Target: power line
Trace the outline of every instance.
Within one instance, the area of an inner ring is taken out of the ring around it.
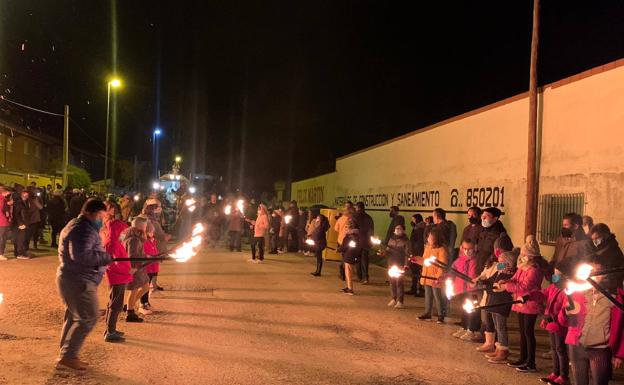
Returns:
[[[0,95],[0,99],[5,101],[19,106],[25,108],[42,113],[54,116],[62,117],[65,115],[61,114],[55,113],[52,112],[39,109],[26,105],[7,99],[4,95]]]

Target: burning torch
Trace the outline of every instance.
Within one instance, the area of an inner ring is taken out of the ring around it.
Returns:
[[[423,264],[428,267],[433,265],[448,271],[459,278],[467,282],[472,283],[473,279],[469,276],[459,271],[451,266],[447,264],[437,260],[435,256],[431,256],[423,260]]]
[[[528,296],[525,296],[517,300],[499,303],[490,305],[476,306],[477,302],[476,300],[469,299],[467,298],[462,306],[463,309],[468,313],[472,313],[478,310],[484,310],[497,307],[502,306],[517,304],[523,304],[528,300]]]
[[[569,280],[565,292],[570,302],[571,298],[570,295],[575,292],[581,291],[585,291],[593,287],[593,288],[599,292],[623,312],[624,312],[624,305],[611,295],[608,291],[592,278],[592,276],[609,274],[614,269],[610,269],[609,273],[604,273],[600,270],[600,274],[592,274],[593,268],[591,265],[584,263],[577,267],[575,275],[576,280],[581,281],[585,281],[580,283],[573,280]]]
[[[193,213],[196,208],[196,202],[194,198],[189,198],[185,200],[185,205],[189,211],[189,212]]]
[[[395,265],[392,265],[388,271],[388,273],[389,277],[394,278],[400,278],[405,272],[404,270],[399,267]]]

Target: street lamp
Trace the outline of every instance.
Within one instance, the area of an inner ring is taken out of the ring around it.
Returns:
[[[106,125],[105,155],[104,178],[105,184],[108,188],[108,179],[109,145],[109,140],[110,104],[111,88],[119,88],[121,85],[121,80],[117,78],[113,78],[107,82],[107,102]]]
[[[179,155],[175,157],[175,161],[176,163],[180,163],[182,160],[181,155],[180,157]]]
[[[157,139],[161,136],[162,132],[163,131],[159,128],[155,128],[153,132],[153,158],[152,162],[153,166],[153,174],[155,178],[158,178],[158,149],[159,151]]]

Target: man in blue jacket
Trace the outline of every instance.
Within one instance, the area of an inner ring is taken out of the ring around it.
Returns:
[[[60,263],[57,273],[57,283],[60,295],[66,307],[63,329],[62,328],[60,356],[57,361],[57,368],[66,367],[77,370],[85,370],[88,364],[78,359],[78,354],[86,337],[96,324],[99,308],[97,294],[97,288],[103,277],[107,265],[112,262],[112,258],[105,250],[100,239],[99,232],[103,224],[106,207],[103,202],[97,199],[88,199],[83,206],[80,215],[69,222],[60,233],[58,252]]]

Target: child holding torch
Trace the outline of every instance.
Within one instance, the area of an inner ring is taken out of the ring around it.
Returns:
[[[390,278],[391,293],[392,297],[387,306],[397,309],[404,309],[404,287],[403,276],[407,268],[408,260],[411,254],[411,246],[409,238],[405,234],[405,226],[400,224],[395,226],[393,235],[388,240],[384,251],[380,253],[388,258],[387,264],[388,268],[388,274]]]
[[[528,235],[521,251],[517,266],[518,270],[509,281],[501,281],[493,285],[495,289],[505,290],[513,295],[514,299],[529,298],[523,303],[517,303],[512,306],[512,310],[518,314],[520,333],[520,346],[521,353],[519,361],[507,363],[509,367],[514,367],[519,372],[536,372],[535,355],[536,346],[535,327],[537,316],[543,313],[544,308],[542,299],[541,286],[548,264],[541,255],[538,243],[533,235]]]
[[[443,294],[441,289],[442,285],[440,279],[444,273],[444,269],[436,264],[429,264],[424,261],[432,257],[439,262],[444,264],[448,263],[448,249],[444,243],[444,238],[439,229],[434,227],[429,233],[427,237],[427,242],[422,256],[416,256],[412,258],[412,262],[423,265],[420,282],[425,291],[425,312],[417,318],[420,320],[432,320],[431,314],[432,310],[433,302],[435,300],[438,316],[438,323],[443,323],[446,311],[446,299]]]
[[[354,295],[352,277],[358,263],[361,252],[361,247],[359,247],[359,231],[353,219],[349,218],[345,225],[345,236],[337,251],[342,252],[342,259],[344,264],[346,287],[342,289],[343,294]]]
[[[136,303],[142,295],[149,290],[149,278],[145,270],[145,263],[135,262],[131,265],[135,269],[132,282],[127,285],[127,289],[131,291],[127,304],[127,313],[126,322],[143,322],[143,319],[136,315],[135,310]],[[125,230],[122,236],[125,249],[129,258],[141,258],[145,257],[144,252],[144,243],[146,240],[146,232],[148,220],[144,217],[138,216],[133,219],[131,227]]]
[[[473,240],[467,238],[462,241],[458,258],[453,263],[452,267],[458,271],[474,279],[477,274],[476,272],[475,245]],[[475,312],[471,313],[463,312],[461,322],[462,326],[453,336],[469,342],[480,329],[480,312]],[[462,298],[471,298],[476,293],[468,293],[472,285],[463,279],[451,275],[449,285],[452,285],[453,293],[447,293],[447,297],[451,299],[449,294],[456,295],[461,295]]]

